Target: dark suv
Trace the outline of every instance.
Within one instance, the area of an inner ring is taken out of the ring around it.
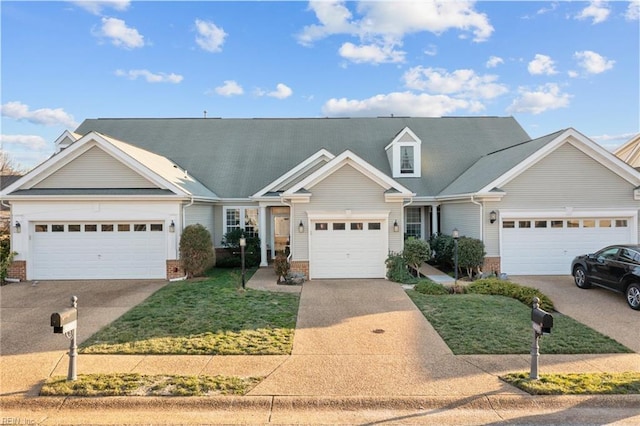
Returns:
[[[571,268],[575,283],[579,288],[586,289],[596,285],[625,294],[627,302],[632,309],[640,310],[640,245],[617,245],[606,247],[592,254],[578,256],[573,260]]]

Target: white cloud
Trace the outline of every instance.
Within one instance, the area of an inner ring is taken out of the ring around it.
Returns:
[[[113,0],[91,1],[87,0],[85,1],[72,1],[72,3],[88,11],[93,14],[97,15],[101,14],[103,9],[108,8],[112,8],[118,11],[124,11],[128,9],[130,5],[130,0]]]
[[[624,134],[612,135],[607,135],[607,134],[595,136],[590,136],[590,140],[591,139],[595,141],[606,149],[613,151],[628,141],[632,138],[638,134],[636,133],[622,133]]]
[[[430,44],[427,49],[424,50],[424,54],[428,56],[433,56],[437,55],[438,51],[437,46],[433,44]]]
[[[407,88],[439,94],[454,95],[461,97],[475,99],[491,99],[506,93],[508,90],[506,86],[496,83],[498,77],[494,75],[487,75],[481,76],[476,74],[474,70],[466,69],[456,70],[450,73],[445,70],[434,68],[418,66],[410,69],[403,75],[403,79]]]
[[[630,21],[635,21],[640,20],[640,1],[638,0],[634,0],[629,2],[629,4],[625,13],[625,19],[629,20]]]
[[[292,89],[286,85],[282,83],[278,83],[276,86],[276,90],[268,92],[258,88],[254,91],[256,96],[266,96],[273,97],[279,99],[284,99],[290,97],[293,93]]]
[[[597,53],[592,51],[582,51],[578,52],[575,52],[574,57],[578,62],[578,65],[582,68],[589,74],[598,74],[613,68],[615,61],[613,60],[609,60]]]
[[[530,74],[535,75],[552,75],[557,73],[554,67],[554,61],[549,56],[541,54],[536,54],[534,59],[528,63],[528,70]]]
[[[440,34],[452,28],[466,33],[471,32],[475,42],[486,41],[494,30],[485,14],[476,12],[473,7],[474,1],[454,1],[435,0],[426,2],[359,2],[355,8],[359,18],[355,18],[343,1],[311,1],[308,8],[314,12],[320,24],[305,26],[297,38],[302,45],[309,46],[316,41],[335,34],[349,35],[360,38],[360,45],[358,50],[355,43],[344,44],[340,52],[345,58],[363,62],[374,62],[376,58],[383,62],[396,62],[404,58],[404,52],[393,51],[392,47],[402,45],[403,36],[414,33],[425,32]],[[381,54],[387,48],[387,55]]]
[[[127,71],[121,70],[116,70],[115,75],[128,78],[135,81],[139,77],[144,78],[147,82],[152,83],[171,83],[175,84],[179,83],[183,80],[183,76],[173,73],[168,74],[160,72],[161,73],[153,73],[147,70],[142,69],[138,70],[131,70]]]
[[[504,62],[505,61],[501,58],[496,56],[491,56],[487,62],[486,63],[486,67],[489,68],[494,68],[498,66],[499,64],[503,64]]]
[[[61,108],[52,109],[48,108],[44,108],[31,111],[28,106],[18,101],[11,101],[0,106],[2,116],[17,120],[24,120],[34,124],[50,126],[63,126],[69,128],[76,128],[78,124],[71,115],[67,113]]]
[[[124,20],[114,18],[102,17],[102,26],[100,30],[96,35],[111,39],[111,43],[116,46],[128,49],[139,48],[145,46],[144,37],[134,28],[127,27],[127,26]]]
[[[361,100],[342,98],[338,99],[333,98],[326,102],[322,109],[324,115],[331,116],[379,116],[400,115],[430,117],[438,117],[452,113],[457,110],[466,110],[472,112],[479,112],[484,108],[480,103],[457,99],[444,95],[415,94],[407,91],[376,95],[370,98]]]
[[[597,24],[606,21],[610,13],[607,1],[601,1],[597,0],[595,1],[591,1],[589,5],[576,15],[576,19],[584,20],[588,19],[592,19],[592,24]]]
[[[577,71],[573,70],[569,70],[568,73],[567,73],[570,78],[575,78],[579,77],[579,73]]]
[[[571,95],[562,92],[557,84],[549,83],[540,87],[533,91],[530,91],[526,88],[521,87],[519,90],[519,95],[507,109],[507,113],[526,113],[539,114],[546,111],[560,108],[564,108],[568,106],[570,101]]]
[[[243,88],[234,80],[225,80],[223,85],[215,88],[216,93],[222,96],[228,97],[242,95],[244,92]]]
[[[228,35],[223,28],[216,26],[213,22],[209,22],[198,19],[196,19],[195,24],[198,35],[196,37],[196,43],[204,50],[210,52],[221,52],[225,39]]]
[[[372,63],[376,64],[381,63],[393,63],[404,62],[406,52],[394,50],[392,45],[379,45],[373,44],[356,46],[352,43],[348,42],[343,44],[339,50],[340,56],[355,63]]]
[[[37,150],[42,149],[47,147],[47,143],[43,137],[35,135],[8,135],[2,134],[0,137],[0,145],[5,146],[9,144],[28,148],[29,149]]]

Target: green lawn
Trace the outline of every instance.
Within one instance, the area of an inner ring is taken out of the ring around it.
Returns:
[[[240,289],[240,274],[238,270],[215,269],[208,278],[171,283],[109,325],[92,336],[81,345],[81,353],[104,354],[159,354],[264,355],[287,354],[291,352],[298,308],[299,295]]]
[[[54,377],[47,380],[40,391],[41,396],[87,396],[96,397],[119,396],[199,396],[222,395],[245,395],[263,379],[257,377],[243,378],[232,376],[184,376],[164,375],[116,374],[95,374],[79,375],[77,381],[67,381],[65,377]]]
[[[640,394],[640,372],[628,372],[624,373],[593,373],[571,374],[541,374],[538,380],[533,380],[529,378],[529,373],[514,373],[503,376],[501,379],[533,395],[553,395],[576,394]]]
[[[407,291],[410,297],[455,354],[530,354],[532,341],[531,308],[510,297],[475,294],[443,295],[427,295],[413,291]],[[554,325],[551,335],[544,335],[540,340],[540,353],[545,354],[632,353],[632,351],[610,338],[601,334],[568,317],[553,311]]]

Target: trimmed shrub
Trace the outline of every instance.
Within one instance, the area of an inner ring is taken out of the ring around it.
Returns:
[[[495,278],[479,279],[466,287],[467,293],[494,295],[499,295],[513,298],[518,300],[529,307],[532,307],[533,297],[538,297],[540,300],[540,308],[547,310],[554,310],[553,304],[549,297],[538,290],[530,287],[521,286],[515,283]]]
[[[466,269],[466,272],[469,278],[473,278],[474,272],[481,274],[481,268],[484,262],[485,251],[484,248],[484,244],[481,240],[464,236],[458,239],[458,265],[460,269]]]
[[[256,236],[249,236],[245,235],[246,242],[245,251],[245,267],[251,267],[258,266],[260,262],[261,251],[260,246],[260,239]],[[241,262],[240,246],[239,243],[241,236],[246,233],[243,229],[238,228],[226,233],[223,238],[222,243],[224,247],[228,248],[232,255],[237,258],[238,266],[240,266]]]
[[[415,285],[414,290],[420,293],[430,295],[446,295],[451,293],[447,288],[440,284],[434,282],[430,280],[423,280]]]
[[[430,238],[429,244],[434,256],[433,258],[436,263],[444,267],[453,267],[454,239],[448,234],[437,233],[432,235]]]
[[[403,283],[413,283],[418,280],[410,274],[408,270],[406,261],[402,255],[398,253],[389,253],[388,257],[385,262],[387,269],[387,279],[394,282]]]
[[[274,260],[274,267],[277,277],[277,282],[281,282],[286,280],[287,275],[289,274],[290,266],[286,256],[282,253],[278,253]]]
[[[182,267],[189,278],[202,275],[208,269],[215,265],[215,252],[212,244],[211,235],[207,229],[201,224],[195,224],[185,227],[181,235],[179,248]]]
[[[411,237],[405,241],[403,256],[407,264],[417,270],[419,269],[422,264],[431,258],[431,250],[429,243],[423,240]]]

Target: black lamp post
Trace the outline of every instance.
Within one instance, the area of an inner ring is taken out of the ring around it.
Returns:
[[[239,239],[239,243],[241,251],[241,257],[242,279],[242,287],[244,290],[245,286],[245,255],[246,239],[243,233]]]
[[[456,284],[457,283],[458,275],[458,246],[459,232],[457,228],[454,228],[452,232],[452,236],[454,240],[454,264],[455,272],[454,270]]]

